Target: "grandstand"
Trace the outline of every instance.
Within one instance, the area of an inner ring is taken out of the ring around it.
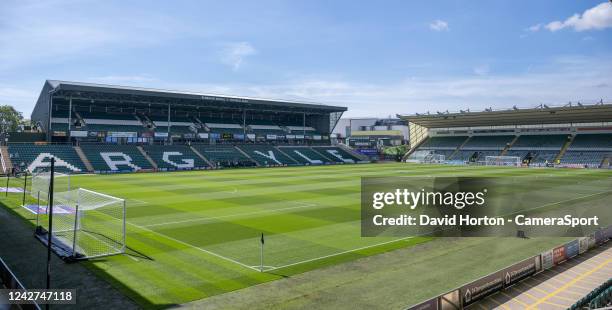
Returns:
[[[145,143],[155,141],[171,141],[180,142],[193,141],[206,143],[217,142],[260,142],[290,144],[319,144],[326,145],[330,143],[329,136],[343,112],[347,108],[293,101],[214,95],[202,93],[184,92],[51,80],[47,80],[32,114],[32,119],[43,132],[47,133],[47,142],[73,142],[78,141],[99,142],[134,142]]]
[[[612,160],[612,104],[599,103],[592,105],[567,105],[560,107],[539,106],[535,108],[525,109],[494,110],[490,109],[480,112],[472,112],[421,114],[402,116],[409,124],[411,150],[405,158],[409,158],[410,154],[419,151],[427,151],[432,154],[444,155],[447,162],[459,164],[467,163],[482,164],[487,156],[508,156],[517,157],[526,165],[540,166],[551,165],[570,167],[609,168]]]
[[[36,171],[48,170],[51,158],[55,158],[58,171],[65,173],[159,171],[261,166],[282,166],[353,163],[367,161],[350,149],[332,146],[330,134],[346,108],[291,101],[284,101],[127,87],[49,80],[45,83],[31,117],[41,131],[46,135],[46,139],[29,143],[18,143],[11,141],[0,149],[2,160],[2,170],[5,174],[12,169]]]

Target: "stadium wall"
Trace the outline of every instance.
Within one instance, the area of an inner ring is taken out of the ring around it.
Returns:
[[[569,259],[583,254],[590,250],[607,242],[612,238],[612,226],[603,228],[586,237],[582,237],[560,245],[542,253],[528,258],[461,286],[447,293],[435,297],[415,305],[405,308],[409,310],[453,310],[462,309],[497,292],[501,291],[521,281],[550,268],[561,264]]]

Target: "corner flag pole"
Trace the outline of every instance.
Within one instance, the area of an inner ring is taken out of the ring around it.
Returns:
[[[22,200],[22,205],[25,206],[26,193],[27,189],[27,179],[28,175],[27,170],[24,175],[23,195]]]
[[[260,241],[261,245],[260,260],[260,272],[263,272],[264,256],[264,243],[265,243],[264,239],[264,235],[262,232],[261,236],[261,240]]]

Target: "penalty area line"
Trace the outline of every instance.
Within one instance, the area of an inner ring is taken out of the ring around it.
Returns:
[[[383,245],[397,242],[414,238],[412,237],[407,237],[375,244],[374,245],[366,246],[354,249],[344,251],[332,254],[314,258],[293,263],[276,267],[272,269],[265,271],[272,271],[280,269],[306,263],[323,259],[350,253],[362,250],[379,246]]]
[[[183,245],[203,252],[208,254],[239,265],[252,270],[259,271],[259,269],[254,268],[250,266],[235,260],[205,249],[201,248],[180,240],[174,238],[139,225],[126,221],[126,223],[140,229],[144,230],[162,237],[173,241]]]

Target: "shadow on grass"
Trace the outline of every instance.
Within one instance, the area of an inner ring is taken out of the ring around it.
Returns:
[[[55,279],[52,283],[61,283],[66,287],[73,287],[79,289],[78,302],[83,302],[82,307],[91,307],[102,308],[120,305],[125,309],[137,308],[132,304],[126,301],[130,300],[140,307],[148,309],[164,309],[174,307],[178,304],[156,304],[151,302],[139,293],[119,281],[102,268],[96,266],[95,262],[105,262],[104,258],[94,259],[90,261],[86,260],[76,264],[61,263],[57,255],[52,260]],[[3,222],[0,226],[0,235],[14,236],[11,238],[0,238],[0,248],[9,249],[19,247],[19,253],[6,251],[3,257],[20,279],[27,279],[26,284],[33,288],[43,284],[40,280],[44,278],[44,259],[46,255],[46,248],[34,238],[29,239],[29,235],[33,237],[35,228],[34,219],[28,219],[17,211],[21,207],[16,205],[21,203],[21,196],[17,199],[9,194],[8,198],[0,197],[0,212]],[[113,298],[111,294],[104,298],[99,297],[108,291],[108,286],[101,284],[106,282],[121,294],[115,296],[124,296],[125,300],[116,299],[112,302],[107,299]],[[148,260],[153,260],[149,255],[128,247],[128,255]],[[99,288],[91,287],[97,282],[92,277],[104,280],[98,284]],[[81,283],[88,283],[88,288],[80,289]],[[80,268],[88,269],[91,273],[83,272]]]

